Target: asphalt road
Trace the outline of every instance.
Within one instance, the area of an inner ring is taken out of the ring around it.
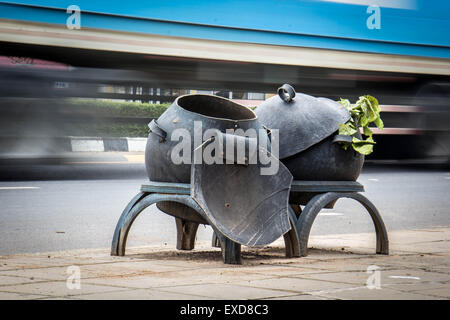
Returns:
[[[147,180],[143,163],[121,163],[97,161],[93,163],[32,165],[18,165],[1,170],[0,178],[7,181],[0,181],[0,255],[16,253],[49,251],[88,248],[109,248],[116,223],[122,210],[131,198],[138,192],[140,185]],[[371,165],[365,167],[359,181],[366,187],[365,195],[375,203],[383,217],[388,230],[401,229],[415,229],[436,226],[450,226],[450,170],[424,167],[378,166]],[[312,234],[368,232],[374,230],[369,216],[359,204],[350,200],[340,200],[332,210],[324,210],[317,219],[313,227]],[[133,246],[161,244],[175,247],[176,237],[174,218],[160,212],[153,206],[139,216],[130,231],[128,245]],[[200,226],[198,236],[199,240],[209,240],[211,236],[211,227]]]

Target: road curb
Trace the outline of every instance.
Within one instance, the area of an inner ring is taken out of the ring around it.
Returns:
[[[67,137],[70,141],[70,150],[67,151],[76,152],[106,152],[110,151],[133,152],[144,152],[146,144],[147,138],[133,137],[135,138],[125,137],[112,138],[90,137]]]
[[[72,136],[54,137],[32,136],[2,136],[0,139],[0,144],[3,148],[3,152],[14,155],[45,154],[57,154],[63,152],[106,152],[110,151],[129,152],[145,152],[145,148],[147,139],[146,137],[88,137]]]

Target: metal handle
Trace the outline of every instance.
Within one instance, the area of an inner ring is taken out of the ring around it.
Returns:
[[[294,98],[296,94],[296,93],[293,87],[288,84],[284,84],[279,88],[278,89],[278,94],[281,99],[287,103],[290,103]]]
[[[160,127],[156,121],[157,120],[152,120],[148,125],[148,126],[151,132],[155,134],[161,138],[160,142],[166,142],[167,132]]]

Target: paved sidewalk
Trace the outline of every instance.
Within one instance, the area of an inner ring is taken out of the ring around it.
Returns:
[[[389,233],[391,254],[387,256],[373,254],[375,245],[375,234],[355,234],[320,236],[311,237],[309,256],[302,258],[285,259],[282,240],[269,247],[258,249],[243,248],[243,266],[224,265],[221,260],[220,250],[210,247],[209,243],[198,243],[195,251],[178,251],[173,248],[161,247],[149,247],[129,248],[125,257],[110,257],[109,249],[85,250],[32,254],[0,256],[0,299],[450,299],[450,228],[432,228],[432,229],[393,231]],[[81,272],[80,288],[67,288],[76,286],[77,269]]]

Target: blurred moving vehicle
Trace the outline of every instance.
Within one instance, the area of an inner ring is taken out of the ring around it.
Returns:
[[[79,0],[76,7],[68,1],[39,0],[0,2],[0,154],[54,154],[64,149],[64,137],[72,134],[73,123],[103,123],[105,117],[90,113],[82,114],[66,107],[68,98],[117,99],[147,102],[168,102],[189,90],[202,90],[241,100],[251,97],[261,99],[283,83],[290,83],[300,92],[337,100],[341,97],[355,101],[360,95],[369,94],[377,97],[382,107],[385,129],[378,134],[376,150],[368,159],[450,159],[450,37],[450,2],[417,0],[375,1],[371,0],[239,1],[234,0],[213,4],[205,0],[164,2],[159,0],[147,3],[131,0],[125,3],[118,1],[103,2]],[[132,121],[115,116],[114,123]],[[132,120],[142,124],[150,119]]]

